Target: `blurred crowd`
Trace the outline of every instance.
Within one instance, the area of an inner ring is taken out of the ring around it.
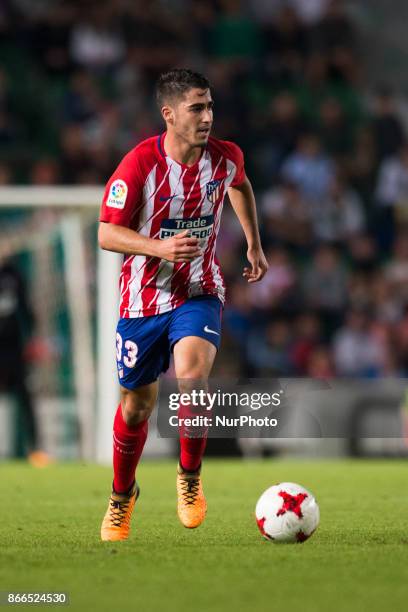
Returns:
[[[225,349],[235,360],[242,375],[356,376],[371,377],[408,374],[408,147],[404,114],[399,111],[398,97],[379,74],[379,83],[367,83],[362,62],[358,20],[343,0],[134,0],[3,0],[0,6],[0,50],[3,60],[0,70],[0,184],[104,184],[123,154],[142,140],[164,129],[154,102],[154,84],[159,72],[175,66],[191,67],[208,75],[215,103],[215,136],[235,141],[244,149],[247,171],[256,192],[263,241],[271,267],[262,283],[248,287],[240,277],[245,254],[242,233],[227,206],[218,250],[229,290],[225,321]]]

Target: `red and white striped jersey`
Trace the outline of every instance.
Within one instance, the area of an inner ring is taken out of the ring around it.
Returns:
[[[210,138],[199,160],[192,166],[183,165],[166,156],[163,145],[165,133],[143,141],[125,156],[108,182],[105,190],[100,217],[101,221],[128,227],[145,236],[156,239],[165,239],[188,228],[191,235],[198,237],[202,255],[189,263],[179,262],[173,263],[159,258],[141,255],[125,255],[120,278],[120,316],[124,318],[157,315],[171,310],[179,306],[190,297],[206,294],[216,295],[224,303],[225,285],[216,254],[216,240],[219,229],[224,196],[229,187],[241,184],[245,178],[243,153],[235,143]]]

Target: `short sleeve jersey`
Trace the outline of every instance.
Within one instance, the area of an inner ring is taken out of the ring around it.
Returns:
[[[229,187],[239,185],[245,180],[244,160],[241,149],[233,143],[210,137],[199,160],[192,166],[180,164],[166,155],[163,144],[166,133],[143,141],[125,156],[106,185],[100,216],[101,221],[131,228],[142,235],[155,239],[167,239],[187,229],[191,235],[198,238],[202,255],[189,263],[173,262],[145,255],[125,255],[120,278],[120,316],[124,318],[151,316],[167,312],[179,306],[189,298],[200,295],[215,295],[224,303],[225,289],[224,281],[216,255],[216,242],[225,194]]]

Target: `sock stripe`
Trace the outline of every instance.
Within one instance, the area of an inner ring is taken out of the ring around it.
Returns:
[[[114,430],[113,434],[113,438],[116,443],[122,446],[127,446],[134,447],[135,443],[134,439],[130,442],[123,442],[116,434]]]

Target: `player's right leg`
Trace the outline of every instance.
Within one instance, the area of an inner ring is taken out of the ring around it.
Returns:
[[[158,388],[157,378],[163,370],[167,368],[169,358],[165,336],[165,319],[164,314],[159,322],[155,316],[142,319],[120,319],[117,330],[117,361],[119,380],[121,387],[121,400],[114,419],[113,436],[113,462],[114,474],[113,485],[108,507],[101,528],[101,538],[105,541],[127,540],[130,528],[130,520],[139,491],[135,478],[135,472],[147,437],[148,419],[156,403]]]

